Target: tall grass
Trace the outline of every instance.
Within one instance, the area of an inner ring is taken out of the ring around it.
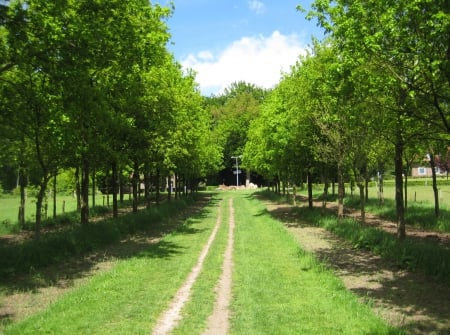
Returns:
[[[183,198],[152,207],[149,209],[121,216],[116,219],[105,219],[85,226],[74,225],[63,230],[46,233],[38,240],[26,240],[22,242],[0,245],[0,276],[4,276],[17,273],[27,272],[31,268],[37,268],[57,262],[71,256],[83,254],[115,242],[128,235],[143,231],[155,229],[155,225],[159,225],[157,229],[163,230],[162,226],[170,227],[169,222],[170,217],[185,208],[195,200],[191,198]]]

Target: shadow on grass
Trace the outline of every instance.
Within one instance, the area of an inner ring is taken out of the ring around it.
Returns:
[[[450,288],[444,284],[419,273],[413,273],[399,269],[396,265],[380,258],[366,251],[357,249],[330,234],[324,234],[323,238],[330,244],[330,248],[319,248],[313,251],[316,256],[330,267],[339,275],[350,290],[367,302],[372,302],[379,307],[384,308],[382,312],[385,318],[396,325],[404,327],[413,334],[450,334],[450,323],[448,317],[450,313]],[[397,310],[397,314],[390,314],[391,309]]]
[[[412,334],[450,334],[450,286],[417,272],[410,272],[400,269],[398,265],[373,254],[365,250],[357,249],[351,244],[314,224],[308,222],[318,216],[322,209],[294,208],[290,206],[274,204],[273,209],[262,211],[260,215],[267,213],[287,226],[305,249],[311,252],[337,274],[341,277],[347,288],[367,302],[372,303],[379,308],[380,312],[387,321],[394,325],[403,327]]]
[[[116,228],[109,230],[114,221],[108,221],[92,224],[84,234],[89,235],[93,242],[87,246],[80,246],[83,242],[78,238],[74,242],[74,248],[79,246],[80,250],[75,250],[72,255],[61,253],[60,258],[55,257],[50,264],[43,265],[38,260],[36,264],[31,263],[27,269],[0,269],[4,275],[0,276],[0,291],[6,292],[27,291],[34,292],[41,288],[55,286],[60,287],[71,286],[75,280],[91,276],[93,272],[100,270],[116,260],[120,260],[135,257],[168,258],[183,252],[182,248],[174,243],[160,239],[168,233],[173,232],[177,234],[197,234],[203,231],[192,226],[207,215],[207,211],[203,208],[209,203],[214,203],[216,200],[210,198],[211,194],[205,194],[196,201],[180,208],[167,209],[165,214],[157,217],[158,221],[142,212],[123,215],[116,224]],[[21,252],[24,244],[34,242],[31,240],[21,243],[17,241],[0,249],[0,258],[8,254],[2,254],[7,248],[8,253]],[[94,228],[94,232],[89,231],[93,226],[98,224],[105,229]],[[127,221],[137,221],[131,227]],[[125,235],[121,232],[125,224]],[[41,248],[47,248],[44,243]],[[66,243],[64,239],[62,243]]]

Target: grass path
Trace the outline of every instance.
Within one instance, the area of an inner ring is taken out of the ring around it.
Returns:
[[[158,320],[152,334],[155,335],[163,335],[170,334],[182,317],[181,315],[181,311],[187,301],[190,297],[192,287],[196,280],[202,270],[203,264],[211,246],[217,234],[219,228],[222,222],[221,212],[219,207],[216,224],[206,244],[203,249],[197,262],[190,273],[188,277],[181,287],[175,295],[169,307]]]
[[[137,255],[118,260],[115,266],[103,273],[96,275],[58,300],[43,311],[5,329],[5,335],[18,334],[153,334],[203,334],[208,331],[212,334],[284,334],[363,334],[384,335],[403,334],[398,330],[390,327],[375,315],[369,305],[361,304],[356,296],[345,289],[342,283],[330,270],[301,248],[296,240],[281,223],[270,216],[264,205],[249,192],[220,192],[209,203],[200,214],[190,218],[180,227]]]
[[[232,285],[233,256],[234,236],[234,231],[235,227],[234,216],[233,200],[229,198],[229,226],[227,247],[224,254],[223,271],[216,289],[217,297],[212,315],[208,318],[207,329],[202,335],[227,335],[230,327],[229,322],[230,313],[229,308],[231,299]]]

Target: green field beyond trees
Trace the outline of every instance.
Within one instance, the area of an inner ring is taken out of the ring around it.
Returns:
[[[98,274],[60,298],[47,309],[18,323],[8,325],[4,330],[4,335],[21,334],[149,334],[162,311],[166,309],[170,301],[193,267],[217,220],[220,207],[222,223],[204,264],[203,269],[192,289],[192,295],[182,312],[183,317],[173,334],[201,334],[214,303],[214,289],[221,270],[228,229],[227,224],[230,214],[228,208],[229,198],[233,199],[235,230],[234,259],[231,310],[231,334],[402,334],[402,331],[390,328],[374,314],[370,307],[359,302],[357,297],[345,290],[343,284],[330,271],[302,249],[281,223],[271,218],[263,205],[250,192],[230,192],[216,194],[201,212],[185,221],[179,228],[163,237],[160,241],[134,256],[116,261],[113,267],[104,273]]]

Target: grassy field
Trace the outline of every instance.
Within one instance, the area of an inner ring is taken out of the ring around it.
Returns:
[[[19,204],[19,196],[3,195],[0,199],[0,235],[6,233],[16,230],[15,226],[17,225]],[[422,205],[426,207],[432,207],[434,204],[433,192],[430,180],[424,179],[420,181],[420,185],[416,185],[408,187],[408,202],[412,205]],[[56,208],[58,215],[63,213],[63,205],[65,212],[70,212],[76,210],[76,199],[71,195],[58,195]],[[450,185],[439,185],[439,194],[441,207],[450,211]],[[27,221],[33,221],[35,216],[35,197],[28,197],[26,203],[25,215]],[[394,186],[392,182],[385,184],[384,197],[388,200],[394,200]],[[377,191],[376,187],[369,187],[369,197],[373,199],[377,199]],[[105,196],[97,195],[96,202],[99,206],[106,204]],[[315,185],[314,190],[315,196],[320,196],[323,190],[321,185]],[[48,199],[48,217],[52,216],[53,204],[52,199]],[[347,191],[347,198],[351,198],[351,191],[347,184],[346,193]],[[353,197],[358,198],[358,190],[355,189]]]
[[[18,214],[20,199],[16,196],[5,195],[0,198],[0,235],[13,233],[19,231],[18,222]],[[76,211],[77,204],[75,196],[69,195],[58,195],[56,199],[56,212],[57,216],[61,216],[64,213],[72,213]],[[26,220],[32,227],[35,219],[36,201],[34,197],[27,197],[25,207],[25,214]],[[96,197],[96,206],[106,206],[108,205],[106,196],[99,194]],[[48,199],[47,208],[47,215],[49,219],[53,217],[53,199]],[[125,202],[127,203],[129,199],[129,196],[125,196]],[[112,197],[109,198],[110,202],[109,206],[112,207]]]
[[[263,206],[248,192],[219,193],[200,214],[186,220],[183,226],[172,233],[167,234],[161,241],[135,256],[118,261],[112,269],[94,277],[58,300],[47,309],[18,323],[7,326],[3,334],[149,334],[157,318],[166,307],[193,267],[215,224],[219,207],[222,207],[222,225],[205,261],[203,270],[193,288],[191,299],[183,310],[183,319],[174,334],[201,334],[214,304],[214,288],[221,271],[222,256],[226,244],[228,215],[227,198],[234,197],[236,227],[235,234],[234,266],[231,313],[232,317],[230,334],[403,334],[400,330],[392,329],[374,315],[369,306],[361,304],[354,295],[345,290],[341,282],[327,269],[299,247],[295,240],[283,227],[281,223],[271,218]]]
[[[423,180],[420,184],[416,184],[408,187],[408,203],[413,204],[413,203],[422,204],[428,206],[434,206],[434,196],[431,181],[427,181]],[[438,184],[440,203],[442,207],[450,209],[450,185],[440,185]],[[395,200],[395,191],[394,184],[391,182],[384,185],[384,198],[388,200]],[[355,187],[352,194],[351,189],[347,183],[346,186],[346,197],[349,198],[353,197],[355,198],[359,197],[359,190]],[[378,199],[378,190],[376,186],[371,186],[369,189],[369,198],[374,199]],[[313,193],[315,197],[321,196],[323,192],[323,185],[316,184],[314,186]],[[306,195],[306,189],[300,191],[301,195]],[[337,195],[337,184],[336,186],[335,192]],[[331,195],[331,186],[329,192]]]
[[[6,225],[13,226],[17,225],[18,219],[18,213],[19,209],[20,201],[19,197],[8,196],[0,197],[0,225],[4,226]],[[57,214],[58,215],[63,213],[63,205],[65,212],[76,211],[76,199],[72,196],[63,195],[57,197],[57,202],[56,206]],[[27,197],[25,208],[25,216],[27,221],[31,221],[35,219],[36,201],[34,197]],[[48,216],[53,216],[53,200],[48,202]],[[0,227],[0,234],[2,230]]]

